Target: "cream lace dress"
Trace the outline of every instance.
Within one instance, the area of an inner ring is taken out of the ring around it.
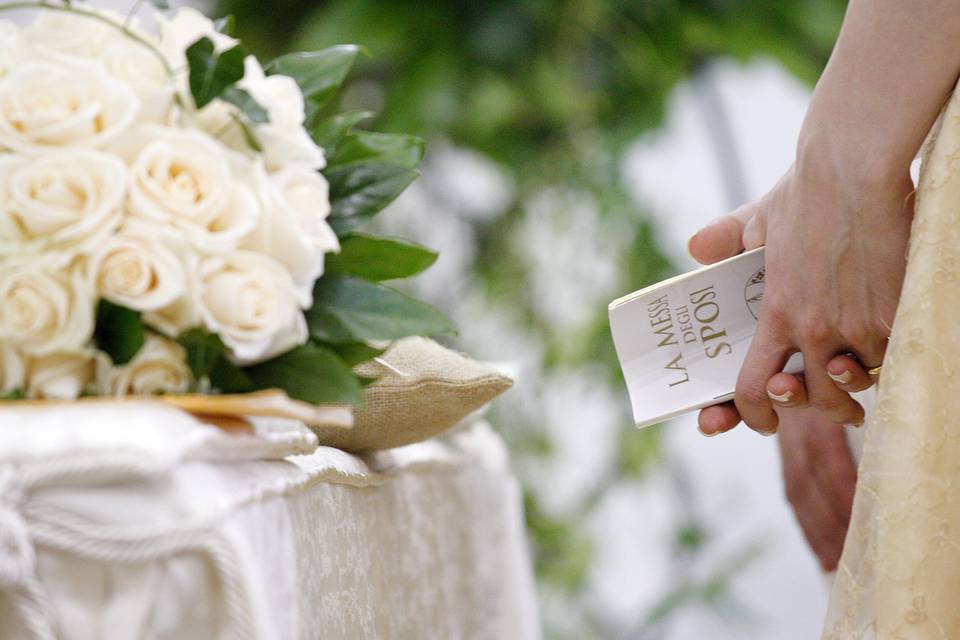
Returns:
[[[876,410],[867,430],[851,524],[832,593],[823,634],[823,639],[960,639],[960,89],[952,97],[928,141],[919,186],[906,278],[880,382]]]

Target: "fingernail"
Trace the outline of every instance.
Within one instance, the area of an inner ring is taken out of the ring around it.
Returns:
[[[717,431],[710,433],[705,432],[698,424],[697,430],[704,436],[710,438],[714,437],[722,433],[721,431]]]
[[[782,395],[778,395],[768,390],[767,393],[768,397],[775,402],[786,405],[792,401],[793,396],[793,392],[790,390],[785,391]]]
[[[864,421],[862,419],[861,421],[857,423],[853,423],[846,425],[846,426],[854,428],[859,428],[863,426],[864,425]]]
[[[758,431],[756,432],[765,437],[770,437],[775,436],[778,430],[775,426],[772,430],[766,431]]]
[[[840,384],[849,384],[852,380],[853,376],[851,371],[847,370],[840,374],[834,374],[828,371],[828,375],[831,379]]]

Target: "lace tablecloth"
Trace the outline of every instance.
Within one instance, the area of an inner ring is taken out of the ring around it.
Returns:
[[[466,425],[445,438],[360,458],[317,445],[312,434],[296,424],[259,424],[257,436],[229,436],[160,406],[132,406],[48,411],[44,415],[0,413],[0,638],[126,639],[289,638],[527,639],[539,637],[533,584],[523,528],[520,491],[508,468],[501,440],[481,421]]]

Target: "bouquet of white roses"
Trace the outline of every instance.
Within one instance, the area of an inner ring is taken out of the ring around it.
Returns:
[[[282,390],[294,399],[316,404],[358,404],[363,384],[350,367],[380,353],[373,345],[408,335],[451,332],[450,322],[431,308],[380,283],[413,275],[430,266],[436,255],[410,243],[358,233],[354,229],[397,197],[416,176],[423,143],[414,137],[352,130],[367,113],[332,113],[331,102],[359,52],[353,45],[284,56],[262,66],[231,34],[231,19],[214,23],[192,9],[158,17],[159,34],[147,33],[134,21],[81,4],[49,1],[0,3],[0,11],[39,7],[35,20],[24,29],[0,20],[0,391],[6,398],[71,399],[83,395],[135,395]]]

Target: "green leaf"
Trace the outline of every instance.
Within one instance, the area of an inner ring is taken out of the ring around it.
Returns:
[[[225,90],[244,77],[244,59],[246,54],[243,48],[238,45],[221,53],[215,51],[214,43],[208,37],[202,37],[187,48],[186,55],[189,67],[189,86],[197,108],[201,108],[223,94]]]
[[[25,393],[21,389],[17,388],[1,394],[0,395],[0,400],[5,401],[9,401],[22,400],[26,399]]]
[[[351,111],[353,112],[340,113],[318,121],[311,129],[311,135],[315,143],[322,148],[329,154],[335,154],[337,146],[356,124],[362,120],[372,117],[374,113],[367,111]]]
[[[281,388],[292,398],[314,404],[350,404],[359,406],[362,402],[362,389],[359,379],[354,375],[349,366],[330,350],[317,345],[309,344],[294,349],[274,359],[246,368],[245,371],[257,389]]]
[[[401,240],[355,233],[341,239],[341,249],[339,254],[331,254],[326,257],[325,272],[329,274],[351,274],[370,280],[377,281],[409,277],[422,272],[436,261],[438,254],[419,245]]]
[[[451,321],[433,307],[404,295],[391,288],[359,278],[348,276],[329,275],[320,279],[314,289],[314,306],[305,313],[312,337],[317,340],[338,344],[384,340],[393,340],[412,335],[426,335],[455,334],[455,327]]]
[[[224,356],[220,356],[213,365],[209,373],[210,382],[213,388],[225,393],[244,393],[256,390],[257,388],[254,383],[246,373],[242,369],[231,363]]]
[[[329,222],[339,235],[353,229],[378,213],[404,191],[420,174],[415,170],[396,166],[382,165],[357,165],[338,168],[328,168],[323,171],[330,185],[331,212]]]
[[[234,15],[230,14],[218,19],[214,21],[214,27],[216,31],[225,35],[232,37],[235,35],[236,29],[236,20]]]
[[[267,111],[245,90],[235,86],[231,86],[224,90],[220,97],[223,100],[239,108],[241,112],[245,114],[250,121],[257,124],[261,124],[269,122],[269,117]]]
[[[348,135],[328,159],[328,166],[333,167],[373,163],[391,165],[414,169],[421,163],[424,153],[424,141],[412,135],[371,132],[356,132]]]
[[[137,353],[146,341],[146,331],[139,312],[115,304],[101,298],[97,306],[94,338],[97,348],[109,355],[115,365],[122,365],[128,363]]]
[[[374,347],[365,343],[352,343],[336,344],[320,343],[320,346],[328,348],[336,353],[348,366],[353,367],[359,364],[367,362],[383,354],[385,349]]]
[[[170,3],[166,0],[150,0],[151,4],[156,8],[160,10],[166,10],[170,9]]]
[[[328,167],[323,171],[330,184],[331,212],[330,223],[339,235],[347,232],[378,213],[391,202],[419,175],[415,169],[423,159],[424,142],[415,136],[366,132],[348,133],[351,127],[366,115],[362,111],[323,120],[314,127],[313,137],[328,153]]]
[[[175,339],[186,351],[187,363],[193,373],[194,379],[199,380],[204,377],[209,376],[211,371],[226,351],[225,346],[218,335],[210,333],[203,329],[195,328],[182,333]]]
[[[318,51],[294,53],[276,58],[265,67],[266,73],[286,75],[293,78],[301,88],[307,108],[307,122],[310,123],[318,110],[332,98],[348,74],[361,48],[354,45],[339,45]]]

